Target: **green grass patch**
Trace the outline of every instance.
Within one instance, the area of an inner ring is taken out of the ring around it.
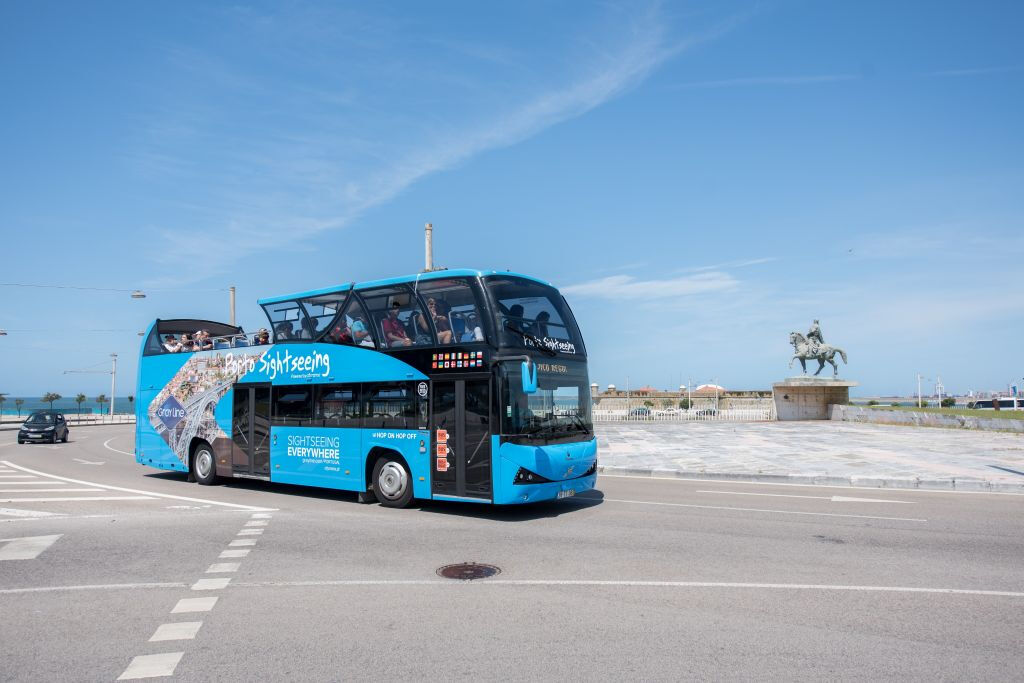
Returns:
[[[875,406],[863,406],[878,410],[936,413],[938,414],[985,418],[1007,419],[1024,420],[1024,410],[1002,410],[998,411],[987,409],[947,408],[930,407],[918,408],[914,406],[887,406],[877,405]]]

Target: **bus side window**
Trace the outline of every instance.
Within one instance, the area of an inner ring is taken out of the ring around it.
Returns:
[[[406,384],[396,383],[372,384],[364,385],[365,391],[364,428],[385,428],[415,429],[417,424],[417,415],[413,390]]]
[[[357,428],[361,426],[361,407],[358,384],[328,385],[319,387],[314,424],[326,427],[342,428],[340,427]]]
[[[273,419],[273,424],[279,426],[308,426],[312,424],[312,386],[277,386],[272,389]]]

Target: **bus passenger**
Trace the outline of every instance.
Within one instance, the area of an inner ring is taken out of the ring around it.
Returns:
[[[197,330],[194,336],[195,340],[194,346],[196,351],[212,350],[214,346],[213,342],[207,330]]]
[[[523,331],[525,326],[524,319],[524,307],[519,304],[514,304],[509,309],[509,313],[506,319],[506,324],[513,329]]]
[[[176,337],[172,334],[165,335],[165,340],[163,346],[166,351],[172,353],[182,352],[182,347],[181,343],[177,341]]]
[[[402,323],[398,317],[400,306],[396,300],[392,306],[388,313],[388,317],[383,320],[381,324],[387,346],[392,347],[412,346],[413,342],[409,338]]]
[[[184,352],[192,352],[197,350],[195,343],[192,337],[189,333],[182,333],[181,338],[181,350]]]
[[[466,328],[462,336],[459,341],[465,343],[477,341],[484,341],[484,335],[475,312],[468,314],[466,322]]]
[[[439,302],[432,297],[427,300],[427,306],[435,327],[437,331],[438,343],[443,344],[451,344],[453,341],[453,332],[444,308],[444,302]],[[420,326],[424,333],[429,334],[429,330],[424,319],[420,318]]]
[[[269,335],[269,331],[265,328],[260,328],[257,333],[254,341],[256,345],[266,345],[270,343]]]
[[[355,315],[352,319],[352,323],[349,327],[353,340],[356,345],[373,347],[373,341],[363,321],[359,315]]]
[[[292,332],[292,325],[289,321],[280,322],[275,329],[275,341],[286,341],[294,339],[294,336]]]

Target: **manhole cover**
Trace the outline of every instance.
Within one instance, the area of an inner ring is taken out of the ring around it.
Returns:
[[[447,565],[437,569],[437,574],[444,578],[469,581],[491,577],[500,573],[501,569],[494,565],[474,563],[463,563]]]

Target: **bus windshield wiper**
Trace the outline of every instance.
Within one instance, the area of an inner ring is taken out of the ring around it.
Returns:
[[[584,433],[589,435],[591,432],[582,418],[578,413],[572,413],[571,416],[583,432]]]
[[[557,356],[556,352],[547,347],[543,342],[533,335],[515,327],[506,319],[504,323],[505,328],[517,334],[536,345],[540,351],[551,357]]]

